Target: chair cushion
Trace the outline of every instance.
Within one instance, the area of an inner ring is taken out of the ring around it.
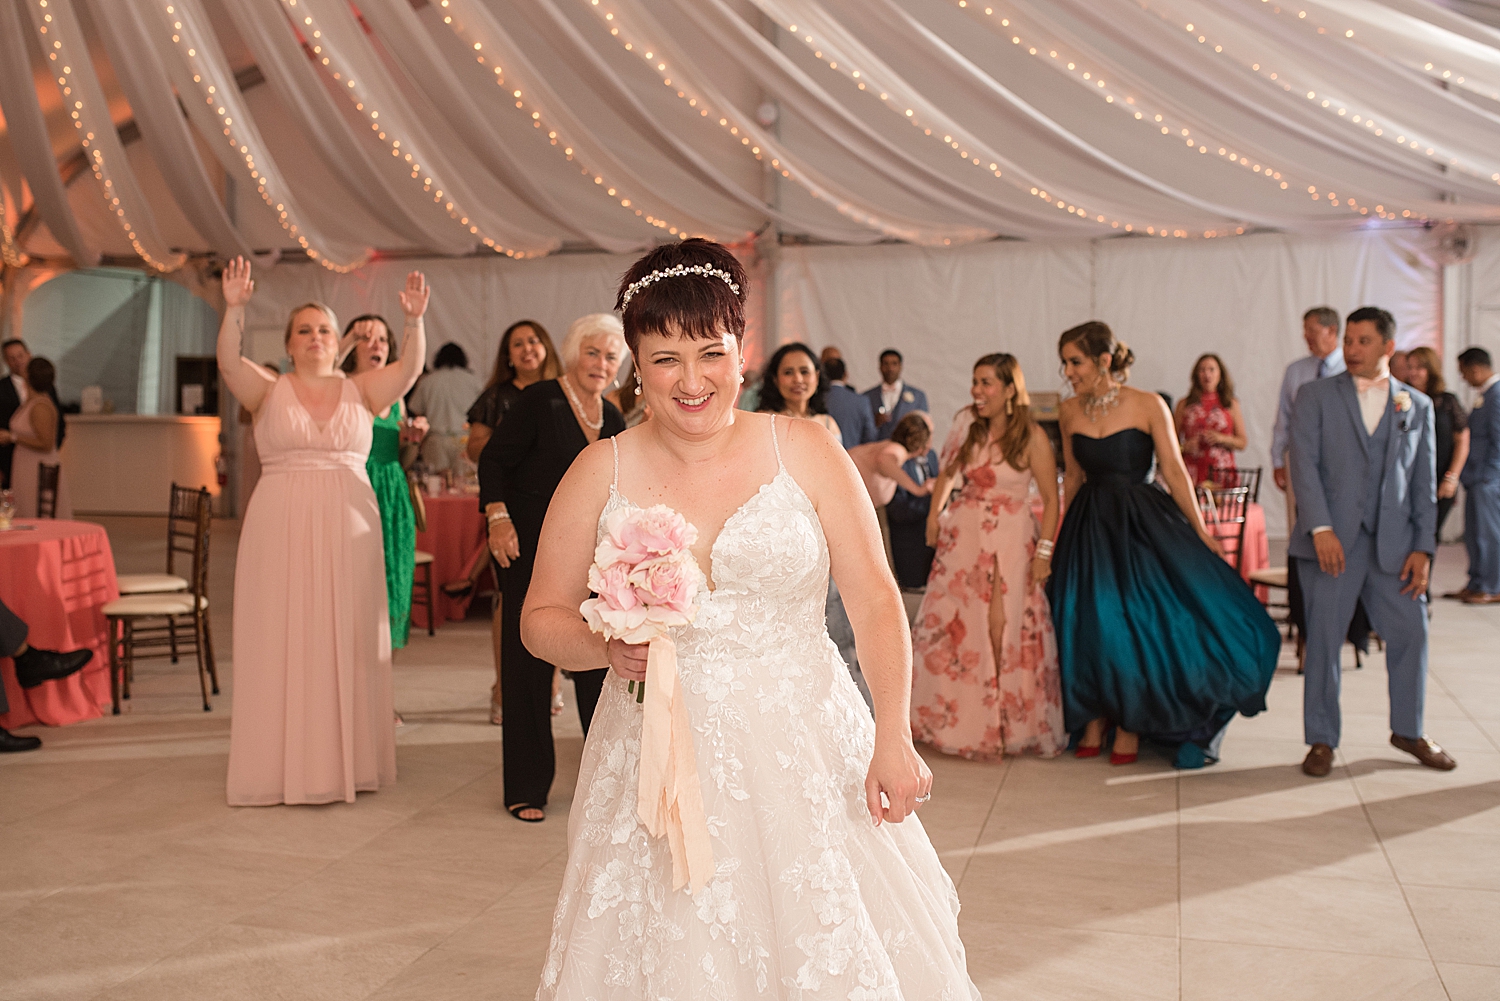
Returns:
[[[1284,567],[1272,567],[1254,571],[1249,574],[1250,583],[1261,585],[1284,588],[1288,586],[1288,569]]]
[[[176,575],[164,574],[128,574],[117,577],[119,591],[121,595],[186,591],[189,587],[188,581]]]
[[[187,615],[192,614],[193,596],[189,593],[164,593],[160,594],[142,594],[123,597],[105,605],[102,612],[107,616],[124,617]],[[207,609],[208,603],[206,596],[198,599],[201,608]]]
[[[414,565],[420,565],[431,564],[434,560],[433,554],[419,550],[418,549],[415,553]]]

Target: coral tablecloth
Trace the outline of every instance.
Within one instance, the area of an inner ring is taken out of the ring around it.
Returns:
[[[1246,509],[1245,533],[1243,541],[1243,555],[1239,568],[1241,576],[1248,581],[1251,573],[1270,566],[1268,540],[1264,508],[1257,503],[1249,503]],[[1219,537],[1232,539],[1238,534],[1238,525],[1232,524],[1215,525],[1211,523],[1208,529]],[[1257,593],[1263,602],[1267,597],[1265,587],[1257,587]],[[1233,553],[1228,551],[1225,558],[1233,564]],[[1226,544],[1226,550],[1232,550],[1233,544]]]
[[[456,599],[442,592],[443,583],[464,578],[475,560],[483,556],[487,535],[476,495],[458,494],[445,494],[424,497],[428,531],[417,533],[416,549],[433,554],[432,575],[438,624],[464,619],[472,596]],[[426,607],[414,601],[412,612],[414,626],[426,629],[427,624]]]
[[[102,716],[102,707],[110,702],[106,621],[101,607],[119,597],[115,567],[107,534],[101,525],[76,521],[16,519],[14,529],[0,533],[0,599],[29,626],[28,644],[56,650],[93,649],[94,657],[78,674],[24,691],[18,686],[11,658],[0,659],[0,677],[5,687],[11,711],[0,716],[0,725],[8,729],[39,722],[50,725],[63,725]]]

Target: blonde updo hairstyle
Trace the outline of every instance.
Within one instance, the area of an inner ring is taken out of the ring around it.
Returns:
[[[330,325],[336,332],[339,328],[337,317],[332,308],[320,302],[310,301],[293,308],[290,312],[284,334],[284,347],[288,346],[293,332],[297,316],[302,312],[309,309],[315,309],[321,311],[328,318]]]
[[[1122,383],[1128,381],[1129,371],[1135,360],[1133,352],[1127,345],[1117,340],[1110,327],[1102,321],[1089,321],[1064,331],[1060,338],[1058,348],[1060,356],[1064,347],[1070,344],[1076,344],[1082,353],[1097,363],[1101,357],[1108,355],[1110,359],[1107,370],[1116,381]]]

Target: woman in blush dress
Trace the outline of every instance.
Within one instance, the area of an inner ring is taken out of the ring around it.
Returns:
[[[957,896],[914,810],[929,794],[931,774],[912,746],[909,729],[910,645],[900,594],[886,565],[874,512],[839,439],[803,420],[734,411],[743,365],[745,273],[727,247],[693,238],[652,250],[623,276],[619,302],[652,419],[584,450],[558,487],[548,511],[522,623],[525,640],[538,655],[573,670],[608,662],[611,668],[584,751],[569,826],[569,851],[538,1001],[786,998],[978,1001],[958,932]],[[592,634],[579,612],[606,517],[660,503],[699,529],[691,549],[694,622],[670,630],[677,652],[679,722],[697,765],[674,780],[684,789],[697,785],[707,820],[683,834],[712,850],[712,865],[677,880],[669,839],[651,835],[638,814],[644,710],[626,684],[646,677],[647,649]],[[872,720],[824,626],[824,602],[830,571],[850,598],[854,629],[875,698]]]
[[[412,271],[400,298],[406,320],[400,362],[349,377],[337,369],[338,325],[329,308],[312,302],[291,311],[284,340],[294,371],[278,377],[241,356],[246,307],[253,290],[250,265],[237,257],[223,272],[226,311],[217,342],[218,367],[227,387],[255,418],[255,439],[263,470],[243,518],[235,575],[233,713],[227,787],[228,803],[239,806],[354,801],[357,791],[372,791],[396,781],[390,635],[380,511],[367,472],[375,414],[386,412],[415,383],[426,349],[422,318],[430,294],[422,274]]]
[[[898,487],[916,496],[928,496],[933,488],[933,480],[918,484],[902,467],[908,460],[926,455],[932,435],[930,417],[920,412],[906,415],[897,425],[888,440],[865,443],[848,449],[849,456],[859,471],[875,507],[880,510],[890,503]]]
[[[28,363],[24,373],[28,390],[27,399],[12,416],[8,429],[0,433],[0,444],[14,443],[15,447],[12,460],[11,485],[16,501],[16,517],[37,518],[40,465],[61,465],[57,444],[58,410],[50,395],[55,383],[56,369],[48,359],[34,356]],[[66,486],[66,477],[59,475],[54,517],[66,520],[73,516]]]
[[[986,761],[1008,753],[1055,757],[1066,745],[1054,634],[1043,585],[1050,573],[1051,543],[1058,519],[1056,461],[1048,438],[1032,417],[1023,374],[1014,356],[1002,353],[983,356],[974,366],[971,393],[974,403],[959,412],[942,454],[942,470],[934,487],[928,522],[928,543],[937,550],[913,631],[914,655],[912,726],[916,738],[945,753]],[[1034,482],[1040,490],[1044,515],[1039,526],[1028,497]]]
[[[1194,366],[1191,390],[1177,405],[1174,417],[1183,457],[1196,486],[1206,483],[1222,486],[1237,485],[1235,452],[1246,448],[1245,422],[1230,374],[1217,354],[1208,353],[1199,357]]]
[[[1217,760],[1222,732],[1234,715],[1262,712],[1278,658],[1281,635],[1253,592],[1222,557],[1220,545],[1205,529],[1167,407],[1158,395],[1123,386],[1134,356],[1103,322],[1091,321],[1064,332],[1058,346],[1065,376],[1077,394],[1061,404],[1060,419],[1065,455],[1066,514],[1058,540],[1049,591],[1058,641],[1066,727],[1080,736],[1077,757],[1099,756],[1111,724],[1115,730],[1111,764],[1134,763],[1142,733],[1176,747],[1176,766],[1192,769]],[[1153,474],[1168,486],[1170,495],[1152,485]]]

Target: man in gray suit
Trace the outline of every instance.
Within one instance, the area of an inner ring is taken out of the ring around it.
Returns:
[[[822,362],[823,374],[828,386],[825,402],[827,410],[839,427],[843,446],[846,450],[876,440],[876,430],[873,411],[867,398],[854,390],[846,383],[847,368],[841,357],[834,356]]]
[[[1436,535],[1435,438],[1433,405],[1427,396],[1389,376],[1388,361],[1394,350],[1395,320],[1386,310],[1365,306],[1346,318],[1344,341],[1345,374],[1307,383],[1297,394],[1292,423],[1291,474],[1299,512],[1288,552],[1297,562],[1304,593],[1307,630],[1304,699],[1305,740],[1312,746],[1301,767],[1314,778],[1328,775],[1341,732],[1339,700],[1341,645],[1357,600],[1362,600],[1374,628],[1385,639],[1390,698],[1391,744],[1429,767],[1450,771],[1457,763],[1423,732],[1423,708],[1428,655],[1427,578]]]

